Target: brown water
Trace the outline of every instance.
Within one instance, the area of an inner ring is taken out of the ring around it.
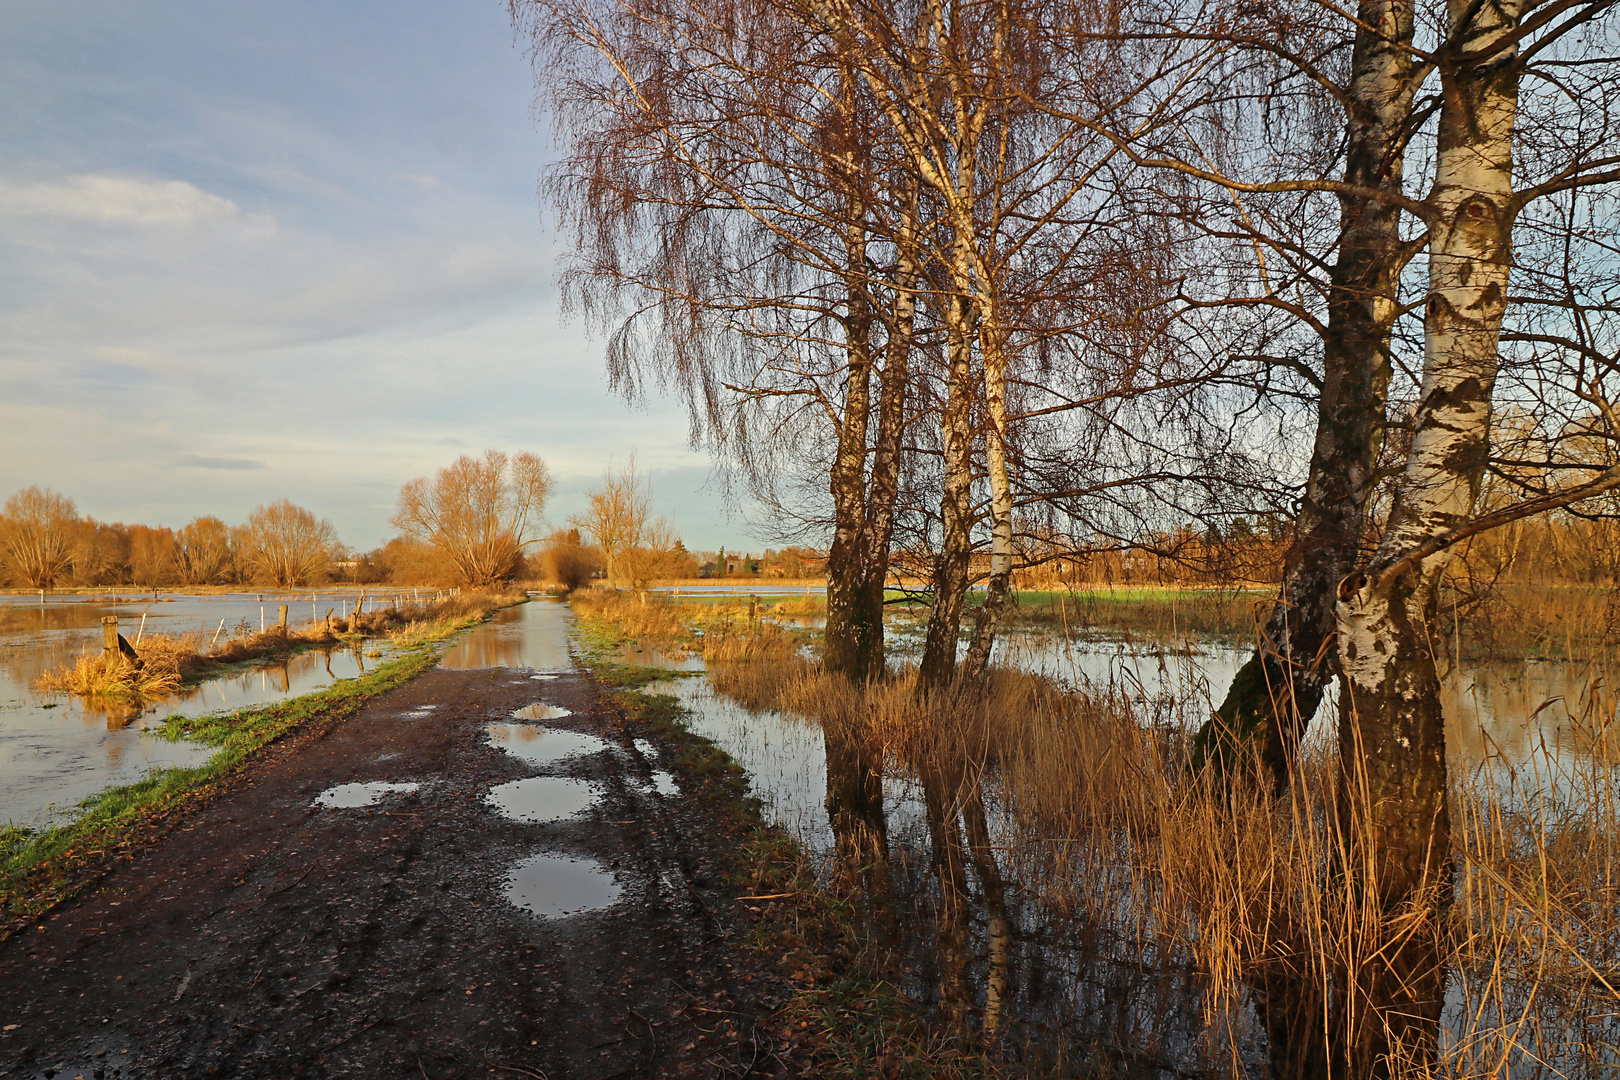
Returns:
[[[1264,1032],[1247,996],[1214,1000],[1189,964],[1096,922],[1045,904],[1043,881],[1019,878],[1036,859],[1027,848],[1013,858],[1023,834],[1002,806],[995,769],[962,762],[965,774],[982,776],[973,786],[991,855],[982,861],[955,848],[966,912],[949,948],[935,845],[939,838],[968,830],[968,813],[932,819],[921,781],[802,717],[744,706],[716,691],[708,679],[679,678],[651,684],[647,691],[673,695],[688,709],[691,730],[714,741],[744,768],[769,817],[799,838],[832,878],[856,863],[867,867],[856,883],[871,928],[892,946],[906,991],[925,1003],[942,1005],[958,978],[973,1009],[988,1009],[992,980],[1006,981],[999,997],[1020,1037],[1094,1039],[1134,1055],[1130,1076],[1225,1075],[1229,1065],[1255,1077],[1266,1075]],[[1542,796],[1582,798],[1570,779],[1592,757],[1613,761],[1620,747],[1610,673],[1581,663],[1525,662],[1462,667],[1444,683],[1452,769],[1519,784]],[[1019,630],[998,644],[996,661],[1056,678],[1079,689],[1124,696],[1140,717],[1191,729],[1207,717],[1249,650],[1216,642],[1182,642],[1171,648],[1106,636],[1069,637]],[[1448,1039],[1479,1029],[1454,979],[1447,1020]],[[1335,701],[1327,701],[1310,738],[1321,746],[1334,738]],[[1132,862],[1123,845],[1119,863],[1091,871],[1130,878]],[[915,645],[900,628],[891,657],[903,663]],[[998,953],[989,930],[1000,921],[1009,928],[1006,951]],[[1549,1053],[1568,1061],[1571,1052],[1550,1046],[1567,1033],[1548,1029]],[[1548,1076],[1531,1065],[1503,1076]],[[837,821],[828,816],[833,804],[846,808]],[[1115,893],[1128,898],[1134,881]]]
[[[486,736],[490,744],[509,753],[530,765],[540,767],[551,766],[572,757],[612,750],[611,744],[595,736],[524,723],[493,723],[485,726]]]
[[[497,667],[529,668],[539,673],[572,672],[575,668],[569,649],[568,636],[572,626],[572,613],[564,602],[548,597],[535,597],[531,602],[507,609],[453,641],[439,666],[449,669],[489,668]]]
[[[48,598],[6,596],[0,604],[0,820],[36,828],[66,820],[82,800],[109,787],[136,782],[154,769],[197,766],[214,752],[199,745],[156,738],[147,730],[171,714],[192,716],[259,705],[308,693],[343,678],[353,678],[382,660],[351,649],[303,652],[280,663],[212,679],[138,708],[33,692],[33,682],[48,670],[71,663],[84,652],[100,650],[102,616],[115,614],[126,637],[133,641],[145,633],[228,635],[242,628],[257,631],[261,620],[275,624],[280,602],[289,604],[289,622],[297,626],[311,610],[322,618],[328,608],[353,609],[355,593],[248,593],[199,596]]]

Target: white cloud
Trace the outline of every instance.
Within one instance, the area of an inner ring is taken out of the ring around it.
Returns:
[[[261,226],[268,223],[265,215],[247,215],[231,200],[203,190],[185,181],[148,179],[126,175],[84,174],[52,182],[23,184],[0,180],[0,215],[14,217],[41,217],[107,224],[192,227],[248,222]]]

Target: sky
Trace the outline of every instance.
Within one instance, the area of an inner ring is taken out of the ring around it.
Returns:
[[[561,312],[554,271],[561,253],[536,191],[550,145],[533,111],[534,77],[500,0],[273,0],[105,2],[0,0],[0,498],[33,483],[63,492],[96,519],[179,526],[203,513],[239,523],[255,506],[284,496],[332,521],[346,545],[361,551],[385,542],[399,486],[470,452],[531,450],[547,460],[558,482],[546,518],[561,527],[605,471],[635,453],[652,486],[654,509],[670,518],[691,549],[752,547],[745,508],[725,504],[706,455],[688,447],[684,408],[666,399],[631,407],[608,391],[597,330]]]

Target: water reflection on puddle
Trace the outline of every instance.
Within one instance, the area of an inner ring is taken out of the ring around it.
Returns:
[[[512,820],[525,823],[548,823],[578,815],[597,801],[597,790],[587,781],[563,777],[542,776],[522,779],[497,786],[488,793],[485,800],[498,812]]]
[[[529,602],[500,612],[487,622],[458,637],[438,665],[446,669],[468,669],[497,667],[529,668],[539,672],[569,672],[575,670],[568,646],[568,633],[573,624],[572,612],[565,603],[551,598],[537,597]]]
[[[512,715],[518,719],[540,721],[546,721],[560,719],[572,715],[572,711],[562,707],[536,703],[514,711]]]
[[[532,765],[541,766],[550,765],[571,757],[602,752],[611,748],[611,744],[595,736],[526,724],[493,723],[485,726],[487,737],[491,745],[504,750]]]
[[[527,858],[512,868],[505,883],[504,895],[513,905],[545,918],[561,918],[580,914],[609,906],[619,898],[622,889],[606,868],[594,860],[541,853]]]
[[[653,772],[652,785],[657,793],[662,796],[668,797],[679,796],[680,788],[674,776],[668,772],[663,770]]]
[[[371,782],[356,782],[339,785],[325,790],[314,800],[315,805],[330,809],[357,808],[375,805],[387,797],[414,793],[421,788],[422,784],[412,782],[402,783],[375,781]]]

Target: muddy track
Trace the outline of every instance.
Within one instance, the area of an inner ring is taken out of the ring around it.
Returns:
[[[120,865],[92,890],[0,946],[0,1077],[546,1077],[550,1080],[644,1076],[775,1075],[787,1069],[758,1026],[784,991],[780,979],[735,946],[745,930],[721,876],[738,839],[719,825],[693,780],[663,795],[651,781],[667,749],[653,745],[581,674],[536,681],[525,668],[431,671],[374,701],[327,733],[278,746],[165,838]],[[585,915],[547,920],[515,907],[505,896],[506,875],[517,862],[541,852],[598,860],[622,890],[617,903]],[[612,747],[549,765],[532,765],[490,743],[485,726],[541,700],[574,712],[548,726],[599,736]],[[539,773],[591,780],[601,797],[578,817],[547,824],[521,824],[496,813],[483,798],[495,785]],[[361,810],[315,807],[322,790],[357,781],[417,782],[421,788]]]

